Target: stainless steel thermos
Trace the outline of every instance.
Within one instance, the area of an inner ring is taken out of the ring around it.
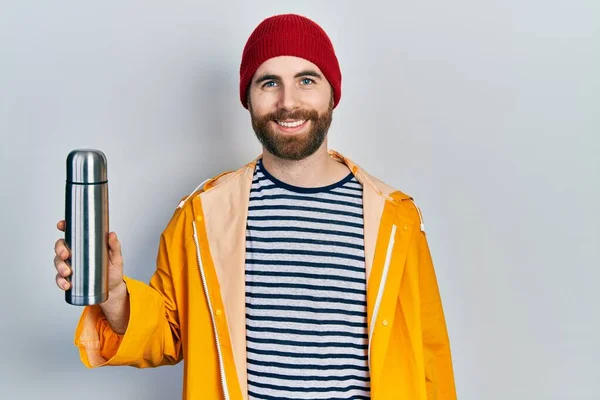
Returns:
[[[65,213],[66,226],[65,233],[65,240],[67,247],[70,251],[70,266],[73,272],[68,279],[71,285],[69,289],[65,291],[65,298],[66,302],[73,305],[82,306],[102,303],[108,299],[108,241],[109,225],[108,200],[107,159],[103,152],[91,149],[80,149],[71,151],[68,155],[66,165],[66,190]]]

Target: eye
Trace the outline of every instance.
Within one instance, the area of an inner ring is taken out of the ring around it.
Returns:
[[[304,78],[300,81],[302,85],[309,85],[315,82],[314,81],[314,80],[309,78]]]
[[[268,81],[263,84],[263,87],[275,87],[276,85],[277,84],[273,81]]]

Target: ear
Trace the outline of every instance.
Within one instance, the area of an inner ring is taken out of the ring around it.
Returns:
[[[330,109],[333,109],[335,102],[334,98],[335,94],[334,90],[332,86],[329,87],[331,87],[330,94]]]

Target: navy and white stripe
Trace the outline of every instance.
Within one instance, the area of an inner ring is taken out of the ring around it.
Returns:
[[[334,185],[320,188],[299,188],[285,184],[270,175],[259,160],[256,167],[250,197],[246,243],[246,305],[248,380],[250,400],[293,399],[331,400],[370,399],[370,387],[367,354],[368,341],[367,332],[363,226],[362,187],[352,174]]]

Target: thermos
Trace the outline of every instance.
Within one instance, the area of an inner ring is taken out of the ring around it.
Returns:
[[[83,306],[101,303],[108,299],[108,242],[109,224],[108,201],[107,159],[103,152],[91,149],[80,149],[71,151],[68,155],[66,165],[66,190],[65,213],[66,226],[65,233],[65,240],[67,247],[70,251],[70,265],[72,273],[68,279],[71,287],[65,291],[65,299],[67,303],[78,306]]]

